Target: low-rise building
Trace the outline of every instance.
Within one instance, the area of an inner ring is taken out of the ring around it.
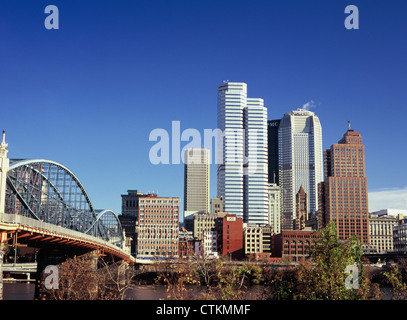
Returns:
[[[398,223],[398,217],[386,214],[382,214],[370,214],[369,221],[370,245],[374,246],[377,250],[377,253],[381,254],[391,252],[394,250],[393,239],[393,229]]]
[[[217,246],[217,236],[216,231],[206,231],[204,232],[203,233],[202,252],[205,258],[216,258],[218,257]]]
[[[244,243],[245,255],[248,256],[252,254],[261,253],[271,253],[271,243],[272,233],[273,227],[268,225],[264,226],[252,225],[244,225]]]
[[[185,228],[192,232],[194,238],[199,240],[203,240],[203,236],[206,231],[215,231],[215,221],[218,217],[226,215],[222,212],[218,212],[216,214],[200,213],[195,213],[189,216],[185,220]]]
[[[217,251],[220,256],[228,256],[232,260],[239,260],[243,259],[244,255],[243,227],[243,219],[238,217],[234,214],[228,214],[228,213],[215,219],[215,228],[217,236]]]
[[[394,252],[398,254],[407,254],[407,218],[402,218],[398,220],[398,224],[393,229],[393,238]]]
[[[288,260],[293,262],[297,262],[305,260],[310,254],[311,250],[314,246],[317,239],[317,235],[314,231],[304,230],[291,230],[293,231],[286,230],[272,237],[272,257],[280,257]]]

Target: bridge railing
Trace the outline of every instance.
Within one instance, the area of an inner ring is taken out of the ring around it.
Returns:
[[[106,246],[125,252],[123,249],[108,242],[102,239],[77,231],[66,228],[60,226],[23,216],[14,214],[4,214],[0,216],[0,220],[3,222],[13,224],[18,224],[44,230],[62,234],[91,241],[96,241],[102,245]]]

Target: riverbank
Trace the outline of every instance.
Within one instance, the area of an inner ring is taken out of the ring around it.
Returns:
[[[168,296],[167,287],[162,285],[153,285],[135,285],[126,292],[125,300],[171,300]],[[35,283],[11,282],[4,283],[4,289],[3,296],[4,300],[34,300]],[[193,296],[203,296],[205,288],[201,286],[187,286]],[[392,288],[384,287],[381,290],[383,295],[381,300],[391,300],[392,296]],[[263,289],[262,286],[253,286],[250,290],[253,298]]]

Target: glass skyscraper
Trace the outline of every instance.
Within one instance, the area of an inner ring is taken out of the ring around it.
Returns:
[[[268,163],[267,140],[267,110],[264,106],[263,98],[247,98],[247,85],[243,83],[227,82],[220,85],[218,89],[218,128],[222,131],[221,146],[222,163],[218,164],[217,181],[218,197],[222,196],[224,200],[224,211],[242,217],[245,223],[254,224],[268,224]]]
[[[302,186],[308,197],[308,213],[318,210],[318,183],[323,180],[322,130],[319,119],[314,113],[307,110],[299,109],[285,114],[280,123],[278,136],[279,146],[279,184],[281,188],[282,196],[282,230],[295,230],[296,226],[296,195]]]
[[[279,186],[279,179],[278,156],[278,130],[281,119],[276,120],[267,120],[268,128],[268,183],[275,183]]]

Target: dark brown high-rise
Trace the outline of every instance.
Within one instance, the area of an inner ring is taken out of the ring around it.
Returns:
[[[338,235],[340,240],[345,240],[354,235],[358,236],[362,243],[369,244],[369,225],[368,202],[368,194],[367,179],[365,175],[365,152],[360,133],[350,129],[350,125],[348,130],[337,144],[333,144],[330,149],[324,150],[324,182],[322,182],[319,189],[320,193],[320,202],[319,211],[324,222],[326,224],[333,220],[336,224]]]

